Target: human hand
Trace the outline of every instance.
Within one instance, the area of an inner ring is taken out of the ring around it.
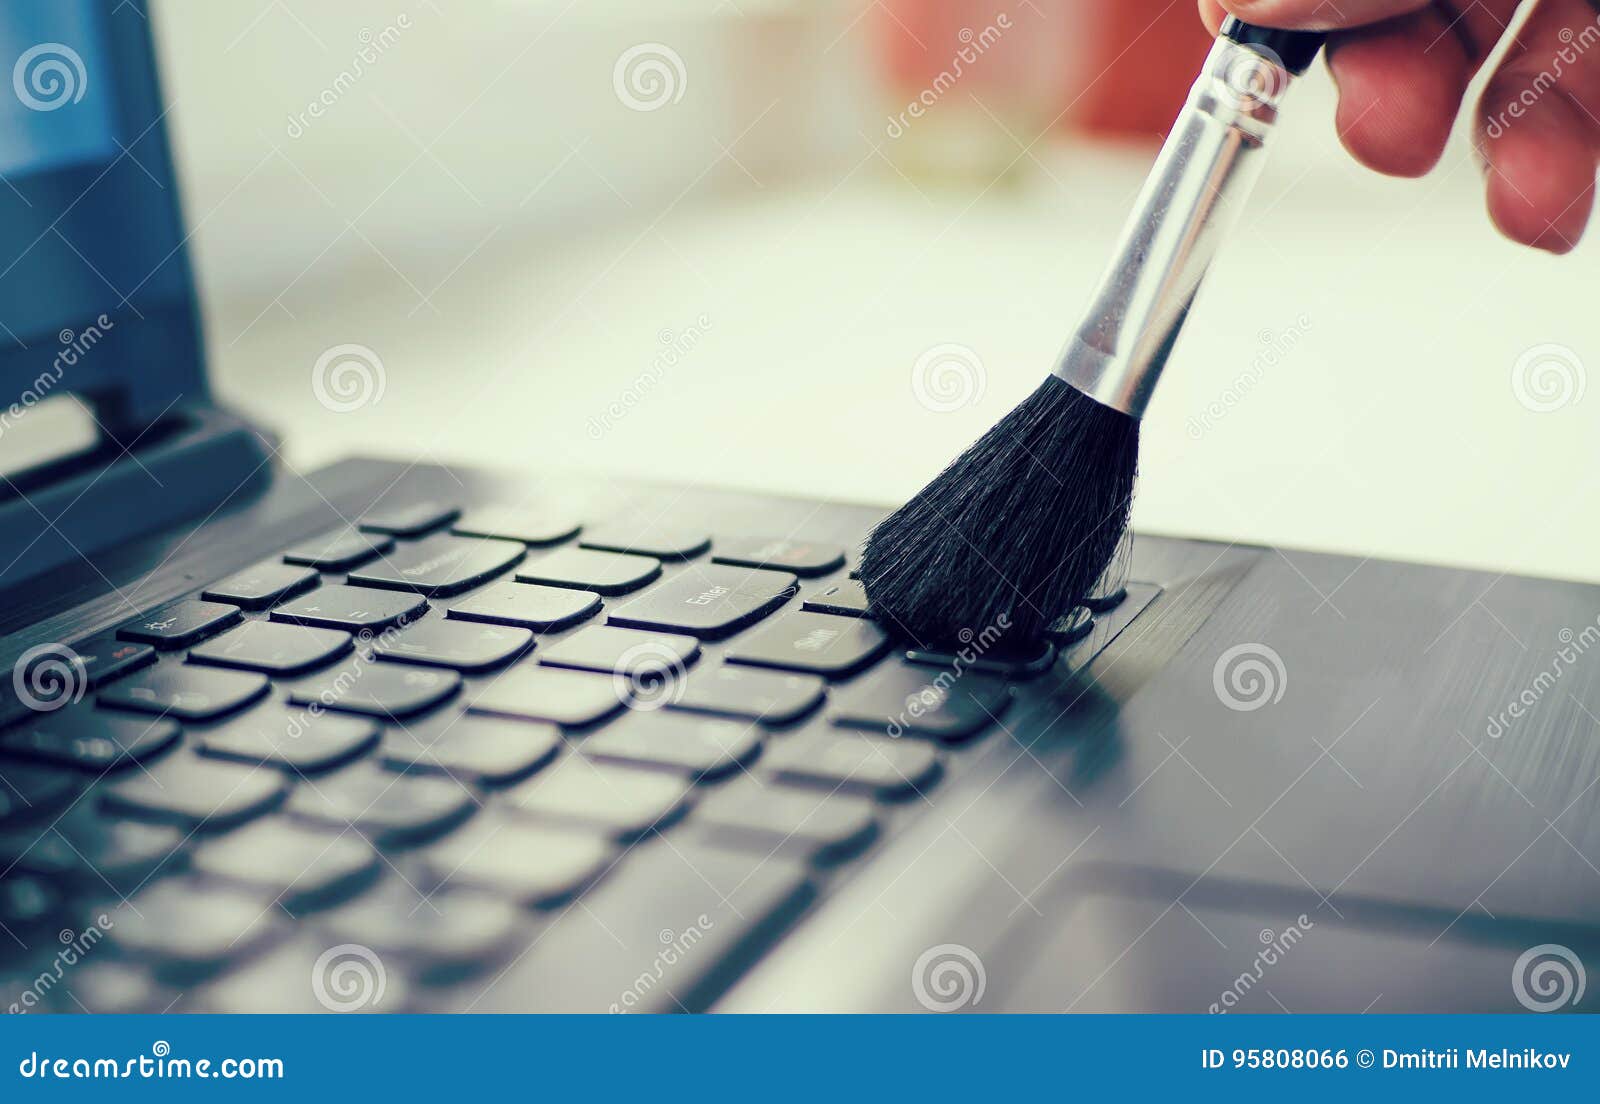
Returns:
[[[1470,82],[1503,37],[1524,0],[1199,0],[1202,16],[1214,34],[1228,13],[1262,26],[1329,31],[1328,64],[1340,94],[1336,122],[1344,146],[1363,164],[1390,175],[1421,176],[1439,161]],[[1581,237],[1591,215],[1600,145],[1600,0],[1534,0],[1533,9],[1488,85],[1473,117],[1475,144],[1486,179],[1488,210],[1496,226],[1511,239],[1555,253],[1569,252]]]

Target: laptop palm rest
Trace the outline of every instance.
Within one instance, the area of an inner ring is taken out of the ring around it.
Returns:
[[[1553,1011],[1567,1006],[1558,989],[1560,963],[1551,951],[1539,960],[1557,969],[1540,980],[1532,958],[1518,971],[1519,959],[1533,944],[1481,941],[1453,931],[1442,939],[1424,922],[1403,918],[1338,917],[1309,893],[1302,899],[1237,896],[1230,902],[1211,900],[1176,903],[1171,896],[1109,886],[1087,891],[1072,886],[1060,912],[1053,901],[1040,902],[1045,916],[1066,918],[1063,924],[1035,925],[1037,940],[1023,941],[1004,969],[1016,978],[1016,989],[999,983],[1005,1012],[1345,1013],[1424,1012],[1446,1007],[1463,1012],[1520,1012],[1519,991],[1529,1000],[1551,1002]]]

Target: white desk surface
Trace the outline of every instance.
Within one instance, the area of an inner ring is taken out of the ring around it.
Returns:
[[[301,470],[356,452],[534,469],[569,467],[885,504],[901,500],[1035,386],[1073,325],[1144,171],[1144,156],[1058,150],[1020,180],[987,190],[915,188],[875,162],[846,179],[687,201],[657,221],[648,213],[606,229],[532,241],[497,236],[458,267],[422,279],[375,258],[367,270],[309,275],[275,303],[212,303],[208,331],[224,399],[287,435],[286,459]],[[1482,213],[1475,170],[1460,160],[1424,182],[1385,182],[1329,156],[1307,175],[1287,158],[1273,162],[1251,215],[1217,266],[1146,424],[1137,524],[1145,530],[1600,580],[1600,517],[1594,507],[1600,434],[1600,391],[1547,414],[1528,411],[1513,394],[1512,369],[1527,348],[1558,342],[1600,372],[1599,242],[1559,260],[1516,249],[1493,236]],[[310,389],[311,367],[324,348],[347,341],[380,353],[387,383],[381,402],[347,414],[324,410]],[[988,377],[981,401],[951,413],[932,412],[916,402],[909,380],[919,354],[945,342],[976,351]],[[663,331],[681,333],[704,314],[707,334],[598,440],[590,424],[648,373]],[[1266,334],[1278,334],[1305,319],[1305,334],[1276,365],[1252,372]],[[1244,377],[1247,395],[1197,437],[1191,424]],[[452,267],[472,243],[449,243]]]

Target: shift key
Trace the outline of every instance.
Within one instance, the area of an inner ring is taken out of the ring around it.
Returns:
[[[712,565],[696,565],[655,586],[609,615],[608,623],[616,626],[682,633],[713,640],[729,636],[778,608],[795,593],[798,578],[790,573]]]

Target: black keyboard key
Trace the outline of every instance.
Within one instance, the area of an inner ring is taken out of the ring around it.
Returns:
[[[126,953],[184,970],[211,970],[243,957],[283,935],[286,920],[268,896],[233,889],[210,886],[188,876],[160,881],[114,911],[113,938]]]
[[[839,546],[792,539],[744,539],[719,539],[712,561],[720,564],[787,571],[803,578],[819,577],[842,567],[845,562],[845,550]]]
[[[461,687],[461,677],[455,671],[375,663],[357,659],[293,683],[288,686],[289,700],[295,705],[320,708],[387,719],[409,717],[429,710],[454,696]]]
[[[615,626],[683,633],[707,639],[722,639],[753,623],[782,605],[794,592],[798,581],[792,574],[712,565],[687,570],[665,581],[610,613],[608,623]]]
[[[67,843],[57,835],[56,826],[46,826],[41,835],[38,826],[31,831],[21,825],[0,834],[0,871],[29,875],[57,884],[67,882],[82,865]]]
[[[591,592],[513,582],[500,582],[452,606],[446,614],[452,619],[501,624],[543,631],[560,629],[588,618],[601,608],[600,596]]]
[[[108,1015],[162,1012],[170,1003],[172,998],[166,995],[145,966],[134,962],[98,959],[74,970],[65,981],[70,997],[67,1005],[78,1011]]]
[[[892,739],[811,729],[777,739],[762,764],[763,771],[783,782],[847,791],[883,798],[896,798],[922,792],[940,775],[940,757],[931,742]]]
[[[375,507],[362,517],[358,524],[362,531],[405,537],[415,537],[439,528],[456,519],[461,511],[455,506],[432,501],[390,506],[386,504]]]
[[[914,664],[947,668],[958,673],[973,672],[1018,680],[1038,677],[1048,671],[1054,664],[1057,654],[1056,646],[1049,640],[1031,643],[1020,647],[998,642],[987,648],[982,645],[981,638],[974,638],[971,642],[958,645],[956,650],[917,647],[905,651],[905,658]]]
[[[555,921],[520,959],[486,986],[481,980],[461,986],[458,1009],[478,1012],[559,1012],[574,1013],[703,1011],[769,943],[792,923],[814,896],[804,865],[783,858],[719,851],[676,840],[670,847],[658,842],[627,856],[624,867]],[[672,965],[663,971],[660,964],[670,952]]]
[[[9,932],[16,943],[24,943],[15,933],[41,924],[61,912],[63,897],[58,888],[41,879],[19,874],[14,874],[0,881],[0,932]]]
[[[1056,640],[1059,654],[1065,667],[1080,669],[1094,660],[1099,653],[1115,640],[1147,610],[1162,593],[1162,588],[1154,584],[1131,581],[1125,585],[1126,595],[1115,607],[1092,618],[1081,608],[1074,611],[1074,615],[1083,618],[1086,623],[1078,626],[1076,634],[1069,638],[1061,635],[1056,631],[1065,628],[1062,619],[1046,631],[1046,635]]]
[[[49,681],[43,685],[48,696],[45,700],[53,702],[59,698],[61,707],[82,699],[78,688],[84,684],[82,669],[69,657],[63,657],[65,665],[57,669],[64,674],[70,672],[70,677],[60,677],[56,674],[52,674]],[[9,688],[0,684],[0,730],[17,722],[37,710],[27,702],[8,692]]]
[[[1109,587],[1099,586],[1089,595],[1083,599],[1083,605],[1096,614],[1112,611],[1128,597],[1127,587],[1118,581]]]
[[[114,632],[107,632],[74,644],[71,649],[78,659],[78,666],[88,677],[88,686],[96,687],[155,662],[156,650],[147,644],[119,640]]]
[[[690,780],[673,774],[596,764],[582,757],[569,755],[553,766],[505,792],[505,800],[514,810],[546,821],[589,826],[621,839],[633,838],[676,818],[683,810],[691,788]]]
[[[805,612],[793,612],[778,618],[736,642],[727,653],[728,662],[809,673],[832,678],[842,678],[864,669],[886,654],[890,645],[887,635],[873,622]]]
[[[268,690],[268,680],[260,674],[208,669],[189,665],[164,664],[130,676],[99,692],[97,700],[106,707],[175,717],[181,720],[201,722],[217,719],[264,696]]]
[[[327,572],[341,572],[366,562],[393,549],[395,545],[393,538],[385,535],[364,534],[351,528],[313,538],[284,552],[283,558],[287,563],[306,566]]]
[[[262,820],[200,846],[193,857],[194,868],[201,874],[267,893],[272,899],[280,900],[293,911],[346,895],[376,875],[380,858],[367,841],[354,834],[327,832],[278,817]]]
[[[149,819],[178,823],[191,828],[223,829],[250,820],[279,804],[288,788],[288,782],[278,772],[187,756],[171,757],[104,790],[103,803],[113,812]]]
[[[0,668],[0,730],[26,718],[72,706],[81,701],[89,685],[88,668],[74,650],[64,645],[51,642],[30,649],[16,659],[9,669]]]
[[[185,1011],[218,1014],[296,1015],[338,1013],[393,1013],[407,1011],[412,990],[400,969],[384,969],[378,956],[363,944],[329,947],[330,940],[303,930],[284,945],[278,946],[227,972],[196,991],[186,1001]],[[159,1012],[165,1000],[152,1009]]]
[[[410,591],[437,597],[452,596],[481,584],[507,571],[525,556],[525,548],[519,543],[438,535],[413,543],[409,543],[377,561],[351,572],[348,576],[349,583],[388,589]]]
[[[195,737],[200,751],[207,756],[287,770],[303,774],[326,770],[355,758],[371,748],[379,738],[380,728],[374,720],[327,713],[317,714],[266,706],[220,726],[200,733]]]
[[[585,738],[580,746],[583,753],[591,758],[681,770],[696,778],[718,777],[731,773],[755,757],[761,746],[763,732],[754,726],[740,722],[661,711],[632,711],[620,720]]]
[[[273,610],[269,616],[274,621],[357,632],[368,630],[374,632],[417,619],[428,607],[427,599],[411,594],[379,590],[367,587],[334,584],[324,586]]]
[[[576,518],[558,509],[490,507],[471,511],[454,525],[453,532],[463,535],[517,541],[527,545],[550,545],[569,539],[579,531],[581,525]]]
[[[553,760],[564,742],[559,728],[549,724],[471,715],[458,715],[416,726],[389,729],[384,736],[380,756],[385,766],[393,770],[441,774],[480,784],[502,784],[523,777]]]
[[[856,853],[876,836],[878,825],[875,807],[869,799],[849,794],[787,788],[743,778],[709,795],[696,810],[695,820],[706,842],[759,854],[776,852],[831,861]]]
[[[212,601],[229,603],[251,610],[265,609],[285,599],[309,590],[317,584],[320,575],[312,568],[272,562],[267,562],[252,566],[213,584],[203,592],[202,597]]]
[[[582,728],[599,722],[619,711],[629,701],[629,687],[625,679],[523,664],[504,671],[491,683],[476,692],[468,705],[472,712],[553,723],[568,728]]]
[[[324,923],[329,943],[342,943],[369,949],[397,975],[403,965],[425,976],[431,971],[454,973],[469,969],[486,969],[515,947],[525,946],[526,923],[517,905],[478,891],[447,890],[424,897],[399,880],[392,880],[328,915]]]
[[[866,618],[872,617],[864,587],[859,580],[850,579],[805,598],[802,605],[803,610],[833,615]]]
[[[348,632],[273,621],[249,621],[224,634],[190,649],[189,660],[193,663],[255,671],[274,676],[289,676],[303,673],[330,662],[351,649],[351,638]]]
[[[533,647],[533,634],[527,629],[499,625],[435,619],[424,621],[396,632],[382,635],[369,643],[370,650],[379,659],[397,663],[447,668],[466,673],[482,673],[505,665]]]
[[[437,835],[466,819],[479,807],[476,799],[461,783],[448,778],[418,774],[399,774],[380,769],[374,764],[364,764],[296,788],[286,808],[295,817],[338,830],[352,827],[381,845],[400,845]]]
[[[95,774],[126,768],[154,757],[173,745],[179,737],[179,725],[167,719],[142,720],[118,717],[84,707],[37,715],[23,724],[8,730],[0,738],[0,755],[64,766]]]
[[[559,550],[521,567],[515,576],[519,581],[589,591],[608,596],[625,594],[654,581],[662,574],[661,562],[651,557],[599,551],[575,547]]]
[[[605,551],[651,556],[659,559],[679,561],[690,559],[706,551],[711,545],[711,537],[701,530],[667,525],[655,525],[618,522],[586,530],[579,542],[582,547]]]
[[[31,766],[5,763],[0,765],[0,829],[8,830],[16,826],[53,816],[69,805],[82,790],[82,782],[70,772]]]
[[[0,843],[0,864],[16,860],[19,869],[57,880],[69,880],[77,889],[92,894],[103,894],[108,887],[118,893],[128,893],[166,869],[176,869],[182,862],[181,850],[188,838],[187,830],[176,826],[106,818],[86,806],[74,811],[40,837],[27,832],[23,847],[14,849],[7,843]]]
[[[834,725],[886,733],[892,737],[914,735],[955,742],[976,736],[1002,715],[1009,704],[1011,691],[1004,683],[979,675],[952,676],[931,670],[896,664],[878,670],[835,693],[827,715]]]
[[[799,719],[815,708],[825,697],[825,683],[815,676],[780,673],[730,666],[700,670],[690,675],[668,700],[668,708],[732,717],[774,725],[783,725]]]
[[[621,674],[642,685],[664,677],[678,677],[700,657],[701,645],[694,637],[669,634],[655,634],[606,626],[591,626],[551,645],[539,653],[539,662],[545,665],[586,671]]]
[[[1046,628],[1045,635],[1048,639],[1064,647],[1077,642],[1087,636],[1095,627],[1095,619],[1089,609],[1079,606],[1058,618]]]
[[[204,639],[239,621],[243,615],[236,606],[200,600],[186,599],[145,615],[119,628],[117,634],[121,639],[149,644],[161,649],[175,649],[187,647]]]
[[[529,905],[550,905],[573,897],[602,874],[612,862],[614,847],[601,835],[538,824],[510,816],[486,816],[430,848],[422,856],[427,885],[477,889]]]

